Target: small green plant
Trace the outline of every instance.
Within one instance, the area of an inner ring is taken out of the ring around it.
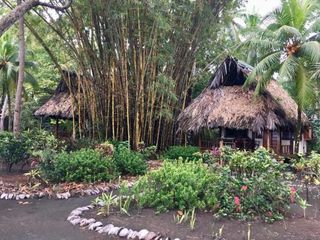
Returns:
[[[301,199],[303,198],[298,198],[298,203],[301,208],[302,208],[303,212],[304,219],[305,217],[306,219],[306,209],[311,206],[313,205],[308,204],[307,200]]]
[[[196,217],[195,208],[193,208],[191,212],[190,223],[190,229],[193,231],[195,229]]]
[[[98,215],[100,215],[109,216],[112,205],[116,204],[118,200],[116,195],[113,195],[113,192],[112,192],[108,194],[104,193],[102,193],[102,195],[100,197],[96,198],[94,202],[93,203],[97,205],[100,205],[101,207],[98,213]]]
[[[215,232],[214,227],[214,223],[212,226],[212,235],[211,235],[213,240],[224,240],[223,235],[222,237],[223,233],[224,225],[223,225],[219,228],[218,232]]]
[[[187,160],[197,160],[201,159],[201,155],[196,154],[200,152],[200,151],[199,147],[191,146],[172,146],[163,154],[162,158],[165,159],[169,159],[173,160],[181,158]]]
[[[147,169],[147,164],[140,153],[132,151],[129,147],[124,144],[119,144],[116,148],[113,158],[116,165],[118,171],[123,175],[129,174],[132,175],[142,175],[146,173]]]

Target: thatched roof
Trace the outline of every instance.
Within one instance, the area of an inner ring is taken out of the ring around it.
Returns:
[[[46,117],[62,119],[72,119],[72,99],[70,94],[70,90],[66,83],[64,79],[69,79],[71,83],[73,89],[76,88],[77,82],[77,77],[76,73],[72,72],[69,72],[65,71],[64,76],[61,80],[57,87],[53,96],[42,106],[37,110],[34,112],[34,116],[39,117]]]
[[[269,84],[261,95],[255,96],[254,91],[254,87],[247,89],[243,87],[246,77],[251,72],[252,67],[231,57],[227,57],[225,61],[221,64],[211,79],[208,86],[178,117],[179,131],[187,132],[190,131],[196,132],[203,128],[213,128],[222,127],[238,129],[249,129],[254,131],[260,133],[265,129],[274,130],[280,128],[288,128],[293,129],[297,122],[297,104],[281,86],[277,81],[271,80]],[[308,126],[309,122],[307,117],[303,112],[302,117],[303,125]]]

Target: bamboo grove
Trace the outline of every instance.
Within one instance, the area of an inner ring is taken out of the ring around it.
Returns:
[[[225,0],[169,1],[146,0],[142,1],[130,0],[83,0],[74,2],[70,10],[56,19],[58,13],[47,12],[43,9],[37,12],[48,25],[63,41],[62,45],[73,63],[80,80],[76,86],[71,92],[73,101],[73,134],[80,138],[85,137],[104,139],[128,140],[135,149],[142,142],[146,145],[157,145],[158,149],[181,141],[183,137],[176,135],[176,128],[175,121],[178,115],[190,100],[190,93],[194,80],[193,75],[196,68],[196,54],[215,36],[210,27],[221,22],[237,2]],[[65,80],[72,90],[71,78]],[[50,55],[55,55],[52,49]]]

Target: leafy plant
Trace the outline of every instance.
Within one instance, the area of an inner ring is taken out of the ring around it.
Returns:
[[[201,159],[201,154],[200,157],[197,153],[201,152],[200,151],[199,147],[191,146],[171,146],[163,155],[162,157],[165,159],[169,159],[174,160],[179,158],[193,160],[193,159],[197,160]]]
[[[219,204],[218,214],[224,216],[232,216],[243,219],[250,219],[257,215],[269,222],[283,218],[283,215],[289,207],[290,203],[290,188],[281,181],[282,176],[281,172],[284,166],[274,160],[266,150],[262,148],[252,153],[236,151],[232,153],[226,158],[223,166],[219,171],[219,177],[216,183],[216,194]]]
[[[132,151],[129,147],[124,144],[118,144],[118,145],[113,156],[114,161],[116,165],[118,171],[123,175],[129,174],[132,175],[141,175],[147,172],[147,164],[146,162],[140,153]]]
[[[109,216],[110,214],[111,206],[117,202],[117,196],[112,193],[114,192],[112,192],[108,194],[104,193],[99,197],[95,199],[94,204],[102,206],[101,207],[99,211],[98,214],[99,215],[103,214],[105,216]]]
[[[0,158],[3,162],[7,164],[9,173],[11,170],[13,165],[18,163],[25,162],[28,158],[29,157],[28,152],[29,145],[28,144],[23,137],[24,136],[18,137],[14,137],[13,133],[5,132],[1,132],[0,135]]]
[[[298,198],[298,202],[299,206],[303,209],[303,215],[305,219],[306,217],[306,211],[307,207],[311,206],[313,205],[308,204],[307,200],[301,199],[303,198]]]
[[[111,157],[104,157],[96,151],[92,149],[83,149],[78,151],[69,153],[65,152],[60,153],[54,157],[49,153],[46,160],[42,161],[40,165],[45,175],[50,181],[55,182],[67,182],[71,181],[80,182],[86,182],[107,181],[111,180],[116,174],[116,167]],[[50,159],[51,156],[54,159]]]
[[[134,184],[133,191],[137,201],[143,206],[152,207],[156,208],[158,212],[163,212],[171,209],[188,210],[194,208],[198,208],[202,209],[209,208],[213,208],[217,202],[213,190],[214,183],[217,179],[216,175],[200,162],[184,162],[179,160],[174,162],[165,162],[163,167],[155,171],[150,172],[139,180],[137,184]]]

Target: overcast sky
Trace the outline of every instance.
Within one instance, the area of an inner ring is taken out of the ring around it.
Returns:
[[[248,4],[247,2],[246,7],[248,13],[257,13],[263,16],[270,12],[276,8],[280,6],[280,0],[248,0]]]

